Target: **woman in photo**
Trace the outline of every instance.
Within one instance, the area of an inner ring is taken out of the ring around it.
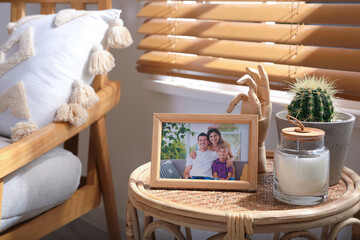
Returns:
[[[209,149],[212,151],[218,151],[220,144],[224,144],[226,146],[228,155],[229,158],[234,160],[234,155],[232,154],[230,144],[224,140],[223,139],[221,136],[221,132],[216,128],[212,128],[208,130],[207,134],[209,145]]]

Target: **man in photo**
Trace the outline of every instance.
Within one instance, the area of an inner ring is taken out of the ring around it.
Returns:
[[[213,179],[212,170],[212,165],[214,161],[218,158],[216,151],[210,151],[208,145],[208,141],[206,133],[200,133],[197,139],[198,149],[196,152],[196,158],[192,159],[188,157],[183,175],[185,179],[196,179],[211,180]]]

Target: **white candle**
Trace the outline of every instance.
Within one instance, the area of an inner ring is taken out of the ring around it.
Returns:
[[[279,186],[282,193],[295,196],[311,196],[316,194],[322,191],[327,183],[328,177],[329,159],[329,155],[327,152],[313,157],[307,158],[301,158],[295,155],[291,155],[282,153],[275,152],[274,161],[276,164],[276,175]]]

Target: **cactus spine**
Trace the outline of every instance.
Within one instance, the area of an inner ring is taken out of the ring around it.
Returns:
[[[334,117],[333,97],[336,92],[333,83],[329,82],[328,78],[320,77],[310,76],[306,76],[298,79],[297,78],[295,83],[291,85],[290,93],[291,92],[295,95],[289,106],[288,107],[288,114],[302,121],[319,122],[330,122]]]

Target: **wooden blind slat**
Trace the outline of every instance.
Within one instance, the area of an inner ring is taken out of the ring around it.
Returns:
[[[298,8],[296,2],[294,7],[294,3],[286,3],[268,4],[264,3],[256,4],[209,4],[197,3],[193,4],[177,3],[153,2],[144,6],[138,13],[138,17],[155,18],[188,18],[237,21],[264,22],[298,23],[313,24],[333,24],[356,25],[360,25],[360,4],[311,4],[299,3]]]
[[[147,21],[139,28],[138,33],[144,34],[169,35],[175,35],[192,36],[204,38],[211,38],[246,41],[263,42],[271,42],[283,44],[290,44],[337,47],[352,48],[360,48],[360,28],[355,27],[337,26],[294,25],[286,24],[274,24],[274,25],[262,23],[249,23],[199,20],[195,21],[156,19],[152,19]],[[293,38],[290,39],[290,30],[293,34]]]
[[[246,67],[251,67],[256,68],[258,64],[262,64],[267,72],[269,76],[270,81],[274,83],[278,83],[284,87],[286,87],[288,82],[293,82],[296,77],[300,77],[306,75],[329,76],[331,80],[335,80],[335,85],[343,91],[338,96],[352,99],[357,98],[360,100],[360,93],[354,93],[355,89],[360,89],[360,73],[358,72],[332,70],[316,68],[290,66],[277,64],[269,64],[258,62],[246,61],[230,59],[209,57],[189,55],[184,55],[152,51],[141,56],[138,62],[141,68],[155,69],[158,71],[171,72],[171,69],[176,69],[201,72],[209,74],[221,75],[229,77],[233,77],[233,80],[224,78],[220,81],[230,83],[234,80],[235,81],[246,73],[245,71]],[[196,78],[194,73],[194,78]]]
[[[220,57],[253,61],[268,62],[301,66],[333,69],[351,71],[360,71],[360,50],[356,49],[345,49],[321,47],[316,47],[300,46],[298,47],[292,46],[291,51],[288,45],[259,43],[235,41],[194,38],[186,38],[152,35],[142,40],[139,44],[139,49],[150,50],[177,52],[200,55]]]

